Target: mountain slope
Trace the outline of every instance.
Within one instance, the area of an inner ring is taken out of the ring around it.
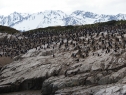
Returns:
[[[81,10],[77,10],[73,12],[69,15],[68,15],[65,13],[59,10],[47,10],[43,12],[33,13],[35,14],[19,13],[15,12],[5,17],[4,16],[0,16],[0,25],[9,26],[14,28],[18,30],[29,30],[38,28],[42,28],[44,27],[62,25],[60,26],[73,25],[79,25],[90,24],[100,22],[104,22],[114,20],[126,20],[126,14],[109,15],[100,14],[92,13],[94,12],[89,12]]]
[[[1,26],[0,24],[0,33],[6,33],[10,34],[19,33],[19,31],[15,29],[5,26]]]

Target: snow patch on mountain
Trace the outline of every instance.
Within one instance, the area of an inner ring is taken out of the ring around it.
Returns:
[[[2,15],[0,15],[0,21],[5,17]]]

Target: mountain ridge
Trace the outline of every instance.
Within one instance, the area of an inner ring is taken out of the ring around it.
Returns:
[[[25,31],[38,28],[42,28],[51,26],[55,26],[60,25],[60,26],[75,25],[80,25],[91,24],[99,22],[104,22],[114,20],[126,20],[126,14],[122,14],[120,13],[116,15],[111,15],[99,14],[91,12],[80,10],[73,11],[70,15],[69,15],[64,12],[60,10],[46,10],[43,12],[39,12],[31,14],[27,13],[20,13],[16,12],[9,14],[11,15],[6,16],[0,15],[0,25],[7,26],[9,26],[18,30]]]

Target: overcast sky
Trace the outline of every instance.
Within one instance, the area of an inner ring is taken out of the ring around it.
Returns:
[[[76,10],[80,10],[94,12],[100,14],[116,14],[121,13],[126,14],[126,0],[0,0],[0,15],[7,15],[14,12],[14,11],[24,13],[31,13],[42,12],[46,10],[61,10],[66,13],[69,14],[74,11]]]

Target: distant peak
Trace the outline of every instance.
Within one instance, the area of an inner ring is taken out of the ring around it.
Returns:
[[[18,12],[14,12],[9,15],[20,14]]]
[[[83,12],[86,12],[81,10],[77,10],[72,13],[79,14]]]
[[[53,13],[58,12],[56,13],[61,12],[63,13],[63,11],[59,10],[45,10],[44,13],[46,12],[47,13]]]
[[[116,15],[121,15],[119,16],[124,15],[126,14],[124,14],[120,13]]]
[[[19,13],[15,11],[15,12],[12,13],[14,14],[19,14]]]

